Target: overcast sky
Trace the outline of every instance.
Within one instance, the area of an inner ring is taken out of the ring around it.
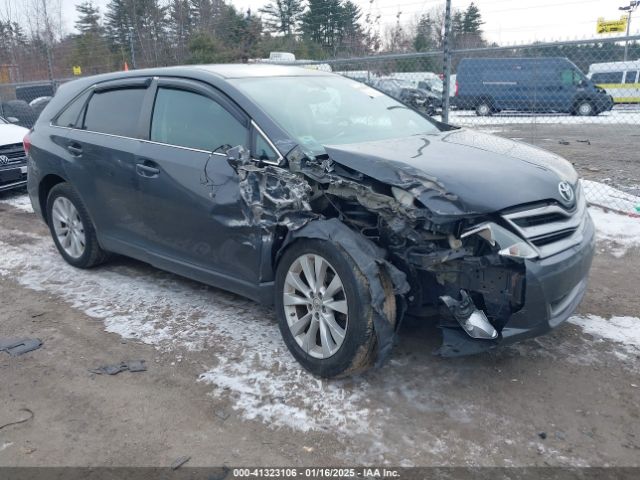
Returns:
[[[609,19],[618,19],[622,12],[618,11],[619,6],[628,5],[628,0],[476,0],[485,22],[484,28],[486,39],[503,44],[521,43],[537,40],[552,40],[596,37],[596,22],[598,17]],[[371,12],[376,16],[380,13],[383,24],[394,24],[397,13],[401,12],[401,21],[407,22],[417,15],[443,5],[442,0],[354,0],[365,14]],[[75,4],[81,0],[61,0],[67,31],[72,31],[75,17]],[[250,8],[255,11],[268,0],[230,0],[234,5],[243,10]],[[637,10],[632,23],[631,33],[640,33],[640,10]],[[469,4],[469,0],[453,0],[453,8],[465,9]],[[103,10],[109,0],[93,0]]]

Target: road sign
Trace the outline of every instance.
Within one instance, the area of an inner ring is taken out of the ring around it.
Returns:
[[[73,66],[72,68],[74,77],[75,76],[78,76],[82,74],[81,67],[82,66]]]
[[[606,20],[602,17],[598,18],[597,23],[597,34],[625,32],[627,27],[627,16],[623,16],[618,20]]]

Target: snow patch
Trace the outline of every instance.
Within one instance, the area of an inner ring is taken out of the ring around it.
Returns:
[[[570,323],[580,326],[584,332],[593,336],[601,340],[608,340],[621,345],[625,352],[620,352],[620,357],[624,358],[625,353],[634,354],[640,353],[640,318],[627,316],[613,316],[608,319],[595,315],[587,315],[583,316],[575,316],[568,319]]]
[[[367,397],[369,384],[357,379],[327,382],[317,379],[302,369],[285,348],[275,321],[273,311],[246,299],[165,273],[141,264],[135,266],[113,264],[94,270],[78,270],[66,264],[57,253],[50,240],[41,238],[38,242],[16,246],[0,240],[0,275],[9,276],[28,288],[53,294],[89,316],[104,321],[105,331],[149,344],[164,352],[175,352],[179,347],[191,350],[207,350],[217,362],[200,376],[200,381],[213,385],[213,395],[232,399],[233,408],[245,419],[256,419],[277,427],[287,426],[300,431],[327,430],[351,435],[371,431],[370,419],[372,414],[379,416],[381,412],[373,412],[362,400]]]
[[[26,212],[30,213],[34,213],[29,196],[21,192],[9,192],[0,197],[0,203],[3,203],[19,209]]]
[[[594,222],[596,229],[596,237],[600,244],[605,243],[611,254],[619,258],[625,255],[629,249],[640,247],[640,218],[632,217],[610,211],[605,211],[596,207],[590,207],[589,212]]]
[[[582,179],[581,183],[588,203],[598,206],[632,214],[639,214],[637,208],[640,208],[640,197],[630,194],[606,184],[599,182]]]

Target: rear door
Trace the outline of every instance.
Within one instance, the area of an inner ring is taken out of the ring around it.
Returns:
[[[242,212],[237,175],[228,163],[225,153],[228,148],[239,145],[250,147],[250,122],[247,116],[223,94],[208,85],[195,81],[167,78],[158,80],[151,112],[148,139],[136,157],[137,177],[141,193],[141,207],[144,212],[145,244],[158,261],[176,262],[187,268],[219,274],[253,284],[258,283],[261,248],[261,233],[259,229],[248,224]]]
[[[625,103],[640,103],[640,84],[640,80],[638,76],[640,72],[637,70],[627,70],[624,82],[624,92],[622,96]]]
[[[66,147],[71,159],[68,169],[73,172],[72,182],[87,205],[100,237],[105,247],[121,251],[120,244],[139,244],[142,236],[140,211],[138,207],[138,177],[135,172],[135,160],[140,148],[140,113],[151,81],[148,77],[105,82],[93,88],[77,122],[79,127],[70,130],[66,140]]]

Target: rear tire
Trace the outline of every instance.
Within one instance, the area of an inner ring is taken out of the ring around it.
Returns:
[[[482,101],[476,105],[476,109],[475,109],[477,116],[490,116],[493,112],[493,107],[490,102],[484,100]]]
[[[377,340],[373,321],[374,315],[367,280],[351,257],[336,245],[327,241],[312,239],[304,239],[296,242],[287,249],[280,261],[276,271],[275,306],[281,333],[290,352],[303,367],[314,375],[327,378],[349,375],[366,370],[374,363],[377,353]],[[386,315],[393,320],[395,327],[396,309],[395,298],[390,280],[383,278],[382,283],[387,294],[384,306]],[[323,271],[322,261],[326,262],[322,283],[318,281],[317,270]],[[334,287],[336,276],[341,286],[336,292]],[[305,271],[311,272],[312,282],[308,281]],[[337,306],[340,302],[340,312],[326,305]],[[334,333],[342,331],[342,338]],[[328,335],[328,348],[324,347]],[[327,322],[326,315],[330,315],[329,320],[331,324]],[[305,269],[302,262],[308,261]]]
[[[66,262],[77,268],[90,268],[107,260],[109,256],[99,245],[93,224],[83,203],[75,189],[69,183],[59,183],[52,188],[47,198],[47,222],[54,242],[59,252]]]

